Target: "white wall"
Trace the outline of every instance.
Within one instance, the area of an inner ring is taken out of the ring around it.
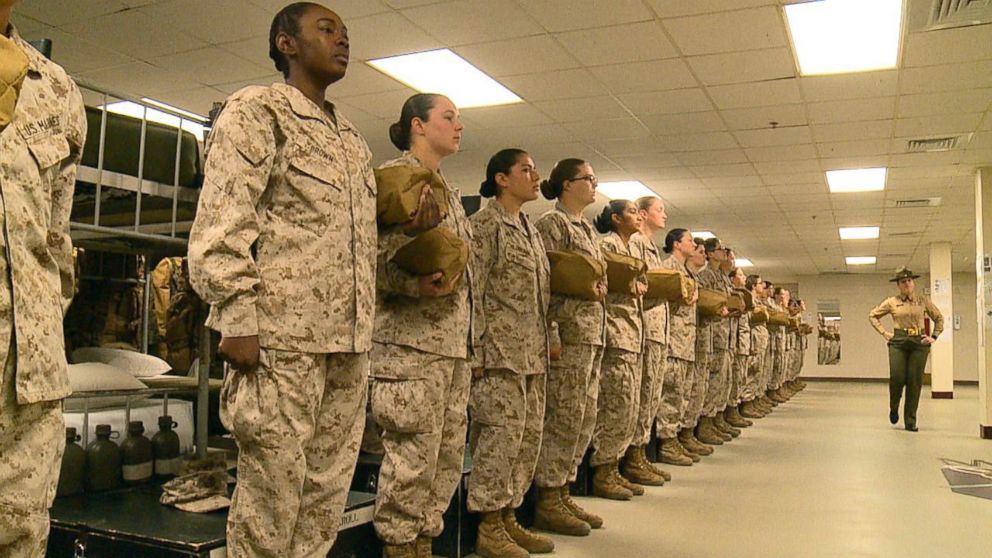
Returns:
[[[887,349],[883,339],[871,326],[867,318],[868,312],[886,297],[895,294],[896,288],[888,281],[889,275],[829,275],[801,276],[797,278],[799,295],[806,302],[808,311],[815,317],[817,300],[839,299],[842,318],[842,353],[840,365],[817,365],[815,334],[810,337],[810,349],[806,352],[803,376],[841,378],[888,378]],[[961,329],[956,331],[954,337],[955,381],[977,381],[977,358],[976,285],[975,274],[955,273],[953,277],[953,313],[961,316]],[[945,328],[953,328],[953,316],[945,316]],[[925,275],[917,283],[920,289],[929,284]],[[891,330],[890,318],[884,318],[883,323]]]

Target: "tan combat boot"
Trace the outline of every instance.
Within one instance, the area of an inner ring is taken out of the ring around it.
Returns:
[[[716,415],[713,419],[713,423],[717,430],[730,436],[730,439],[727,439],[727,436],[724,436],[725,441],[730,441],[734,438],[739,437],[742,431],[729,424],[725,419],[724,414],[721,412]]]
[[[737,406],[728,406],[724,413],[724,418],[727,423],[736,428],[746,428],[752,426],[753,422],[742,416]]]
[[[617,482],[619,484],[631,492],[635,496],[643,496],[645,493],[643,486],[637,483],[632,482],[620,474],[618,467],[613,472]]]
[[[775,390],[769,390],[765,393],[768,400],[772,405],[772,406],[776,406],[780,404],[786,402],[778,396]]]
[[[769,399],[767,393],[763,393],[756,401],[761,407],[765,411],[770,414],[774,409],[777,404]]]
[[[679,466],[691,466],[694,462],[692,458],[685,454],[685,450],[681,446],[676,438],[661,438],[660,459],[662,463]]]
[[[627,480],[633,483],[649,486],[663,486],[665,481],[663,477],[654,473],[643,454],[637,451],[638,447],[634,446],[629,446],[626,452],[622,464],[622,476]]]
[[[679,442],[690,456],[694,455],[698,457],[711,455],[715,450],[708,445],[704,444],[696,437],[693,428],[684,428],[679,434]]]
[[[546,554],[554,551],[554,544],[551,539],[542,535],[529,531],[519,524],[516,517],[514,509],[508,507],[503,510],[503,518],[504,526],[511,539],[520,547],[532,554]]]
[[[479,526],[475,553],[484,558],[529,558],[529,552],[518,545],[506,530],[501,511],[483,512]]]
[[[560,489],[560,494],[561,502],[572,515],[588,524],[593,529],[600,529],[604,523],[602,518],[583,509],[570,497],[569,488],[567,485]]]
[[[638,450],[643,461],[646,467],[650,469],[655,474],[661,477],[667,482],[672,480],[671,475],[653,462],[648,459],[646,453],[646,446],[639,446]]]
[[[679,451],[685,456],[691,459],[695,463],[701,461],[701,455],[689,450],[682,443],[681,439],[677,437],[676,441]],[[699,445],[705,448],[708,448],[708,446]]]
[[[396,545],[384,543],[382,556],[385,558],[418,558],[416,542],[411,542],[409,543]]]
[[[757,408],[753,399],[742,404],[740,408],[740,415],[747,419],[758,419],[764,417],[765,413]]]
[[[417,558],[432,558],[433,554],[432,547],[433,540],[430,536],[424,535],[419,535],[415,542],[416,546]]]
[[[593,495],[603,498],[615,500],[630,500],[633,496],[633,492],[624,487],[619,481],[619,476],[617,472],[617,463],[613,462],[608,464],[598,466],[594,468],[593,487]]]
[[[700,417],[698,431],[695,437],[698,441],[708,445],[722,445],[724,442],[724,438],[716,428],[711,417]],[[684,442],[683,443],[691,452],[696,449]]]
[[[574,536],[585,536],[589,534],[591,527],[586,521],[571,512],[566,506],[562,498],[562,492],[560,488],[550,488],[538,487],[537,498],[533,528],[545,531]]]
[[[781,387],[780,387],[772,391],[769,397],[772,401],[780,404],[784,403],[788,401],[788,397],[783,394]]]

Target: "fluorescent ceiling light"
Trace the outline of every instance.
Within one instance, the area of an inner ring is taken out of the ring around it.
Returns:
[[[903,0],[820,0],[786,5],[784,9],[790,35],[802,76],[859,72],[896,68],[901,32]]]
[[[615,182],[603,182],[598,184],[596,190],[611,200],[623,199],[627,200],[634,201],[642,197],[660,197],[656,193],[639,181],[619,181]]]
[[[475,107],[501,105],[522,102],[521,98],[465,60],[448,49],[441,49],[372,60],[368,61],[369,65],[420,92],[444,94],[460,109]]]
[[[840,238],[843,240],[852,240],[875,239],[879,238],[879,232],[880,228],[876,226],[870,226],[868,227],[841,227],[839,230]]]
[[[876,257],[872,256],[861,256],[857,257],[846,257],[846,261],[847,265],[874,265],[876,262]]]
[[[734,260],[736,267],[742,268],[749,267],[753,267],[754,264],[748,259],[739,257]]]
[[[696,231],[692,233],[692,238],[699,238],[705,240],[713,238],[716,238],[715,234],[709,231]]]
[[[824,321],[841,321],[842,318],[840,317],[824,317]]]
[[[183,130],[193,133],[198,139],[202,139],[205,127],[199,122],[178,117],[131,101],[118,101],[107,105],[106,108],[108,112],[132,117],[140,119],[144,116],[148,121],[166,125],[174,128],[179,126],[182,119],[181,126]],[[193,114],[205,122],[207,120],[199,116]],[[173,111],[172,107],[168,107]]]
[[[887,173],[886,167],[874,168],[837,170],[825,171],[830,192],[835,193],[879,191],[884,190]]]

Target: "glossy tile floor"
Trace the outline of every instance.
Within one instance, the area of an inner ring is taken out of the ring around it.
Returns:
[[[646,495],[625,503],[591,498],[580,498],[581,504],[605,518],[606,526],[585,539],[555,536],[556,556],[583,558],[659,557],[682,558],[732,557],[737,558],[888,557],[992,558],[992,501],[952,493],[940,471],[940,458],[992,460],[992,441],[979,439],[977,388],[957,387],[954,400],[931,400],[926,388],[919,413],[920,433],[910,433],[888,424],[886,384],[810,382],[809,387],[742,435],[690,468],[668,467],[675,479],[664,487],[648,488]]]

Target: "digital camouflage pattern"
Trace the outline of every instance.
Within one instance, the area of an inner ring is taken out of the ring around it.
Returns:
[[[376,190],[369,148],[360,133],[329,102],[319,108],[292,85],[278,83],[268,87],[252,86],[236,92],[227,100],[207,141],[205,179],[189,241],[190,280],[199,296],[212,306],[207,325],[226,337],[257,336],[262,347],[312,353],[365,352],[371,349],[376,239]]]
[[[220,417],[239,443],[238,480],[232,500],[227,526],[228,556],[236,557],[322,556],[327,554],[335,539],[356,463],[363,428],[369,361],[368,354],[339,353],[325,354],[302,353],[262,348],[259,369],[251,373],[229,371],[225,376],[220,397]]]
[[[605,343],[605,307],[603,303],[567,297],[552,293],[548,313],[550,319],[558,324],[561,338],[564,344],[585,344],[601,346]],[[540,233],[546,250],[572,251],[591,257],[606,265],[598,244],[598,237],[591,223],[582,215],[572,218],[558,202],[553,210],[546,212],[535,222],[535,226]],[[602,281],[606,283],[605,274]]]
[[[594,467],[618,461],[631,443],[639,412],[641,377],[640,353],[610,347],[606,347],[601,368],[600,389],[597,405],[597,417],[592,444],[594,450],[589,464]]]
[[[473,468],[468,481],[468,509],[474,512],[489,512],[520,507],[533,479],[541,443],[545,410],[546,378],[544,374],[523,375],[508,369],[486,369],[481,377],[473,379],[470,407],[473,415],[469,443],[473,459]]]
[[[374,527],[379,538],[390,544],[407,544],[421,535],[433,538],[439,536],[443,529],[442,517],[462,476],[467,420],[466,410],[469,398],[470,372],[467,360],[434,354],[403,346],[375,343],[371,355],[372,364],[371,401],[372,417],[382,430],[382,442],[385,450],[379,475]],[[410,370],[418,373],[411,377]]]
[[[669,304],[663,299],[657,299],[643,298],[643,307],[644,336],[645,340],[667,345],[668,341]],[[664,260],[662,252],[653,240],[638,232],[631,236],[630,241],[631,249],[635,256],[645,261],[649,270],[661,268]]]
[[[70,393],[62,329],[62,316],[73,296],[74,284],[69,223],[76,171],[86,134],[86,122],[80,91],[63,70],[37,52],[10,26],[7,30],[10,43],[24,53],[29,65],[8,125],[0,127],[0,222],[2,226],[0,258],[0,360],[4,363],[0,387],[0,556],[41,557],[45,555],[49,525],[48,511],[55,497],[65,436],[60,400]]]
[[[547,381],[547,394],[543,438],[535,474],[535,481],[538,486],[546,488],[560,487],[576,479],[578,467],[582,460],[591,441],[595,426],[598,406],[600,370],[604,351],[602,345],[584,344],[563,344],[561,358],[557,361],[551,361]]]
[[[692,362],[669,355],[666,361],[661,404],[657,414],[656,429],[657,436],[662,439],[675,438],[682,426],[681,420],[688,403],[688,395],[685,388],[691,388],[688,377]]]
[[[610,292],[607,296],[606,303],[606,344],[608,348],[620,349],[638,354],[642,350],[643,332],[642,299],[632,294]],[[638,257],[633,248],[622,240],[615,232],[611,232],[600,238],[600,249],[622,255]]]
[[[541,237],[524,213],[512,216],[497,200],[491,200],[485,207],[470,218],[473,231],[472,257],[475,276],[473,310],[474,315],[473,368],[507,369],[523,375],[547,373],[549,351],[548,310],[550,295],[550,269]]]
[[[646,445],[651,439],[651,427],[661,409],[667,361],[667,347],[663,344],[646,339],[644,350],[642,354],[642,366],[639,396],[638,415],[631,443],[636,446]]]
[[[678,302],[669,302],[669,334],[668,343],[669,357],[675,357],[691,363],[695,360],[696,329],[697,319],[696,304],[689,305]],[[695,276],[684,264],[679,262],[673,257],[669,257],[662,262],[662,268],[676,270],[691,279],[696,280]]]
[[[471,258],[463,276],[452,294],[438,298],[421,298],[419,294],[418,278],[403,270],[390,261],[397,251],[413,239],[402,231],[401,225],[380,227],[379,234],[376,284],[378,293],[375,318],[374,341],[381,343],[402,345],[435,354],[464,359],[469,357],[470,333],[472,326],[471,291],[475,286]],[[447,227],[456,233],[468,246],[472,246],[472,228],[462,206],[460,191],[446,182],[450,210],[439,226]],[[383,163],[380,168],[400,166],[421,167],[421,162],[408,150],[397,158]]]

